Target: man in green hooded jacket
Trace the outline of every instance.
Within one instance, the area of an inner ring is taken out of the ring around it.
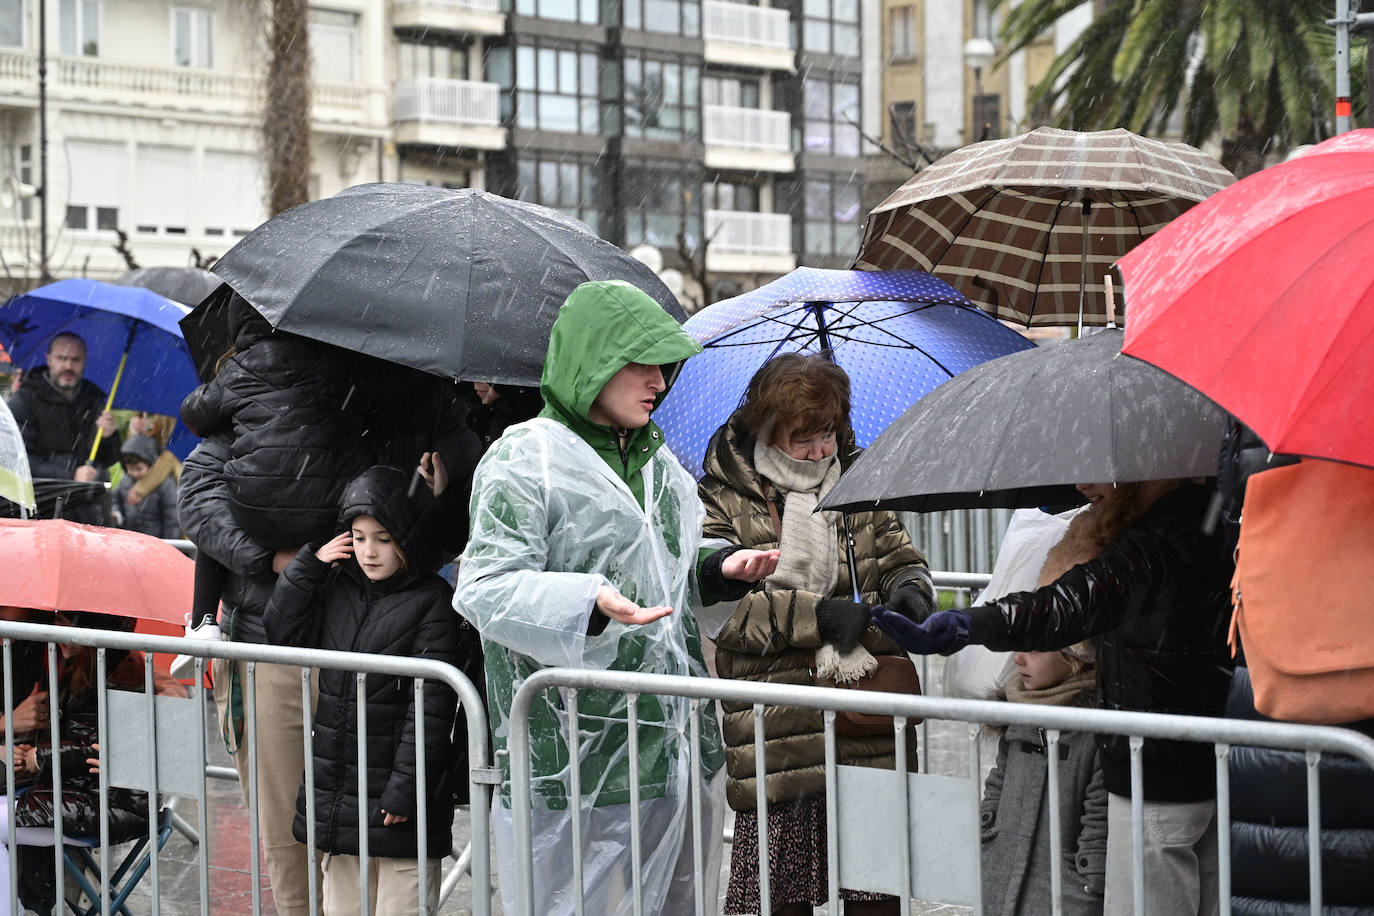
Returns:
[[[460,563],[454,605],[483,635],[491,731],[498,751],[506,747],[513,696],[525,679],[543,667],[583,667],[678,675],[707,675],[692,607],[739,596],[776,569],[778,551],[742,550],[702,539],[703,512],[694,481],[663,445],[663,434],[650,418],[678,364],[701,349],[651,297],[625,282],[599,281],[580,285],[564,303],[552,330],[541,386],[546,408],[537,419],[511,427],[486,453],[473,479],[471,538]],[[535,700],[530,712],[535,912],[542,916],[573,912],[572,859],[581,858],[586,913],[633,913],[630,858],[631,824],[627,698],[623,692],[585,690],[578,697],[582,851],[572,850],[567,713],[558,694],[550,690]],[[703,876],[711,902],[719,863],[722,753],[719,728],[709,704],[702,704],[700,771],[691,771],[691,706],[685,699],[645,695],[637,701],[641,872],[644,913],[692,912],[691,781],[703,780],[703,834],[709,844]],[[514,913],[514,847],[508,785],[494,803],[492,820],[506,910]]]

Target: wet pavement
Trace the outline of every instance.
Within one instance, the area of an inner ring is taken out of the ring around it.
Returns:
[[[253,914],[248,813],[237,782],[211,779],[207,787],[209,818],[209,912],[213,914]],[[173,832],[160,857],[158,912],[167,916],[190,916],[201,912],[199,848],[180,833]],[[953,723],[929,722],[927,743],[929,772],[947,775],[964,775],[968,772],[969,726]],[[471,884],[465,876],[439,912],[444,916],[468,916],[471,912]],[[152,876],[149,874],[129,901],[129,909],[136,914],[154,913]],[[961,916],[971,911],[965,907],[915,902],[911,911],[920,916]],[[468,814],[461,809],[455,818],[454,835],[460,848],[468,841]],[[264,865],[261,880],[261,913],[275,914]],[[211,737],[210,764],[229,767],[229,759],[220,742]],[[183,799],[177,811],[192,827],[198,822],[195,799]],[[720,886],[722,895],[728,882],[728,847],[723,858]],[[940,670],[935,663],[926,682],[930,688],[938,689]],[[207,703],[209,733],[214,737],[217,724],[212,703]],[[990,765],[992,756],[985,750],[982,758],[984,772]],[[493,914],[502,914],[498,892],[493,902]],[[454,865],[453,858],[444,861],[446,871]],[[816,914],[829,913],[822,906]]]

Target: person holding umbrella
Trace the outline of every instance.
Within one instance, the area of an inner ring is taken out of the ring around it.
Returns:
[[[487,451],[473,479],[471,538],[460,562],[453,606],[478,628],[483,640],[492,732],[498,755],[508,743],[511,698],[526,679],[543,667],[566,666],[706,676],[694,606],[736,596],[776,568],[778,552],[736,549],[702,539],[703,511],[693,479],[663,445],[662,433],[650,418],[678,364],[701,349],[649,295],[622,280],[581,283],[568,297],[553,326],[540,385],[546,406],[539,418],[511,426]],[[702,865],[706,899],[713,899],[721,830],[719,793],[711,786],[722,764],[719,732],[709,705],[702,709],[700,770],[694,771],[689,743],[693,712],[687,699],[645,695],[637,698],[638,760],[630,761],[627,744],[628,698],[619,691],[585,690],[578,693],[582,795],[575,798],[564,721],[568,715],[557,693],[534,698],[530,727],[534,866],[530,874],[516,875],[516,836],[508,786],[494,801],[492,821],[506,912],[513,912],[517,893],[542,916],[572,913],[573,899],[585,891],[587,913],[627,915],[632,912],[631,823],[636,817],[642,827],[643,913],[691,913],[694,887],[691,800],[695,780],[702,780],[702,836],[713,838]],[[585,849],[572,849],[571,805],[579,807]],[[641,805],[630,808],[629,767],[639,771]],[[572,858],[582,858],[582,888],[573,887]]]
[[[920,654],[949,654],[973,642],[998,650],[1053,651],[1092,637],[1099,637],[1098,678],[1102,708],[1217,717],[1223,714],[1233,667],[1226,641],[1231,605],[1232,560],[1223,535],[1201,530],[1213,489],[1192,480],[1143,481],[1130,508],[1131,519],[1094,559],[1075,566],[1047,586],[965,610],[940,611],[919,622],[885,608],[874,609],[874,622],[905,650]],[[1207,743],[1146,739],[1143,748],[1145,902],[1148,914],[1204,914],[1218,911],[1218,876],[1215,765],[1212,748]],[[1125,737],[1103,735],[1101,760],[1108,797],[1108,839],[1104,912],[1131,913],[1133,893],[1130,760]],[[1094,505],[1110,495],[1112,484],[1080,484],[1077,489]]]
[[[833,515],[812,511],[856,454],[850,422],[850,382],[844,370],[821,356],[785,353],[765,363],[750,381],[744,403],[714,435],[707,449],[700,492],[706,510],[705,534],[743,547],[782,550],[777,570],[743,598],[732,617],[715,636],[717,673],[724,678],[796,684],[824,677],[844,684],[874,671],[877,655],[900,655],[898,648],[870,627],[870,606],[882,600],[915,616],[926,616],[934,606],[933,586],[926,565],[893,512],[857,513],[847,521],[852,540],[852,565],[846,563],[846,530]],[[787,743],[787,753],[769,763],[767,782],[771,904],[774,914],[807,914],[827,900],[824,732],[820,710],[780,709],[765,722],[767,741]],[[760,887],[752,705],[728,702],[723,705],[728,774],[727,799],[737,813],[725,913],[759,912]],[[894,767],[894,737],[890,728],[885,735],[836,736],[841,764]],[[895,897],[844,889],[845,913],[897,913]]]

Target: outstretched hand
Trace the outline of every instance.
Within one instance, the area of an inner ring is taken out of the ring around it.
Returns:
[[[972,628],[972,618],[964,611],[950,610],[936,612],[919,625],[901,614],[880,606],[873,609],[872,621],[900,647],[909,653],[925,655],[934,654],[949,655],[969,644]]]
[[[351,532],[345,532],[338,535],[325,544],[316,551],[316,558],[322,562],[333,564],[353,556],[353,546]]]
[[[671,614],[674,609],[670,606],[642,607],[625,597],[616,589],[610,586],[601,586],[597,592],[596,609],[608,618],[626,625],[640,625],[649,623]]]
[[[736,551],[724,560],[721,566],[721,571],[724,578],[753,583],[766,578],[775,572],[779,561],[780,551],[776,549],[764,551],[748,549]]]

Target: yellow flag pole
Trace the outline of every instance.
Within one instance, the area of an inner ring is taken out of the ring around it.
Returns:
[[[108,412],[111,408],[127,361],[128,350],[127,347],[122,356],[112,385],[110,390],[104,410]],[[97,427],[97,433],[88,458],[88,463],[93,463],[103,437],[103,430]]]

